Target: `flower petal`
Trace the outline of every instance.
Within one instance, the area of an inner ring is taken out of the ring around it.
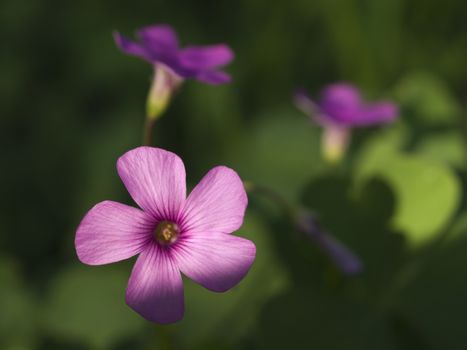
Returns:
[[[137,204],[145,211],[152,214],[156,219],[167,220],[175,220],[178,216],[180,209],[184,202],[186,195],[185,170],[182,160],[176,154],[158,148],[146,147],[139,147],[126,153],[120,157],[117,163],[117,169],[120,176],[130,194]]]
[[[224,166],[219,166],[210,170],[193,190],[186,201],[178,221],[180,223],[182,232],[186,231],[197,232],[215,232],[230,233],[237,230],[242,224],[248,200],[243,184],[236,172],[231,169]]]
[[[152,26],[144,27],[138,31],[138,36],[146,47],[152,51],[160,53],[165,52],[171,52],[175,53],[178,49],[179,45],[177,35],[171,27],[167,25],[154,25]]]
[[[328,85],[323,91],[321,100],[319,105],[320,109],[320,114],[325,115],[327,118],[336,123],[346,125],[351,125],[355,119],[357,119],[362,106],[362,102],[360,92],[355,86],[345,83],[335,83],[337,84]]]
[[[196,75],[196,79],[203,82],[214,85],[224,84],[227,83],[231,81],[231,76],[228,74],[224,72],[220,71],[206,71],[200,73]]]
[[[85,216],[81,222],[77,230],[75,240],[75,246],[77,254],[81,262],[91,265],[97,265],[106,264],[129,258],[141,252],[150,238],[150,235],[153,228],[153,219],[141,210],[112,201],[104,201],[93,207]]]
[[[116,44],[120,49],[120,50],[129,55],[140,57],[148,61],[152,61],[150,55],[144,47],[140,44],[129,39],[122,35],[118,32],[114,32],[113,35]]]
[[[222,44],[206,46],[194,46],[188,47],[180,51],[179,55],[180,63],[184,68],[199,70],[211,70],[227,64],[232,61],[234,55],[232,50],[226,45]]]
[[[302,89],[299,89],[295,91],[294,95],[294,99],[295,105],[307,115],[311,117],[316,113],[317,113],[318,108],[316,104],[310,96]]]
[[[156,244],[150,244],[146,250],[141,253],[133,269],[128,285],[126,293],[126,301],[129,306],[149,321],[160,323],[170,323],[178,321],[183,317],[184,309],[184,301],[182,280],[180,272],[173,262],[168,250],[163,249]]]
[[[335,83],[327,86],[324,90],[322,94],[321,100],[321,104],[324,111],[328,112],[336,110],[345,109],[350,109],[354,110],[360,107],[362,102],[360,93],[358,89],[354,86],[350,84],[344,83]]]
[[[222,292],[231,288],[240,282],[249,270],[255,258],[256,252],[256,246],[250,241],[240,237],[228,234],[211,232],[201,233],[194,233],[186,232],[184,236],[173,250],[173,255],[180,270],[188,277],[210,290],[218,292]]]
[[[358,119],[355,124],[359,126],[365,126],[378,124],[382,124],[394,121],[398,114],[398,109],[396,105],[390,102],[381,102],[379,103],[371,104],[367,106],[362,110]]]

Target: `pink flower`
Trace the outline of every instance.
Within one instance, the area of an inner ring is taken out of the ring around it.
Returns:
[[[210,84],[224,84],[230,82],[231,79],[229,75],[221,70],[223,66],[228,64],[234,59],[234,54],[230,47],[225,44],[217,44],[205,46],[197,46],[191,45],[181,49],[177,35],[171,26],[164,24],[146,26],[140,29],[137,34],[139,41],[133,41],[117,32],[114,33],[114,38],[116,43],[120,50],[127,54],[139,57],[152,64],[161,66],[172,74],[176,75],[178,79],[195,79]]]
[[[154,66],[154,76],[147,102],[147,116],[151,119],[157,119],[164,113],[174,93],[186,79],[193,79],[215,85],[231,82],[231,76],[221,69],[234,59],[234,54],[230,47],[225,44],[217,44],[205,46],[198,46],[190,45],[181,49],[177,35],[171,26],[164,24],[160,24],[141,28],[137,33],[138,41],[133,41],[117,32],[114,33],[115,42],[122,52],[130,55],[140,57]]]
[[[398,107],[393,102],[387,101],[382,101],[371,103],[363,101],[360,91],[353,85],[341,82],[329,85],[324,88],[320,99],[317,103],[301,90],[295,94],[295,101],[298,107],[301,109],[319,124],[325,127],[330,124],[342,127],[350,128],[365,127],[389,123],[396,120],[398,113]]]
[[[92,208],[81,221],[76,233],[75,245],[79,259],[85,264],[98,265],[111,263],[139,255],[132,272],[126,292],[126,303],[148,320],[160,323],[176,322],[183,317],[184,307],[182,273],[211,291],[224,292],[239,283],[249,270],[255,258],[256,248],[252,241],[230,234],[241,227],[248,200],[241,179],[232,169],[222,166],[211,169],[186,199],[185,169],[182,161],[176,154],[157,148],[139,147],[124,154],[117,162],[117,170],[129,193],[141,209],[110,201],[101,202]]]
[[[359,90],[354,85],[342,82],[329,85],[324,88],[320,100],[316,101],[311,98],[302,90],[296,92],[295,97],[295,104],[311,118],[315,122],[323,127],[324,131],[322,142],[322,147],[325,158],[332,162],[339,162],[345,153],[351,138],[351,130],[354,128],[363,128],[378,125],[384,125],[395,121],[398,116],[398,107],[395,103],[388,101],[381,101],[373,103],[368,103],[363,100]]]

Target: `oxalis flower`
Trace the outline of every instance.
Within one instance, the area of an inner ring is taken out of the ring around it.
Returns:
[[[324,128],[324,132],[322,140],[322,147],[325,158],[332,162],[336,162],[340,160],[344,154],[350,141],[351,129],[371,126],[389,123],[395,120],[398,114],[398,108],[393,102],[385,101],[374,103],[367,103],[363,101],[360,92],[355,86],[345,83],[336,83],[325,87],[318,102],[313,101],[304,91],[298,91],[295,95],[295,102],[297,106],[309,116],[312,120],[320,125]]]
[[[79,258],[84,264],[99,265],[116,262],[139,254],[131,274],[126,292],[126,303],[147,320],[160,323],[176,322],[184,316],[184,299],[181,273],[210,290],[217,292],[224,292],[236,285],[247,273],[255,258],[256,248],[252,241],[230,234],[241,227],[247,203],[247,197],[241,180],[233,170],[223,166],[212,168],[186,199],[185,169],[182,161],[176,154],[157,148],[139,147],[124,154],[117,162],[117,170],[129,193],[141,209],[107,200],[96,205],[85,215],[76,232],[75,247]]]
[[[173,29],[167,25],[153,25],[141,29],[136,33],[140,41],[136,42],[129,39],[117,32],[114,33],[114,38],[117,45],[124,53],[142,58],[154,66],[154,80],[148,98],[148,117],[157,118],[165,109],[174,91],[186,79],[195,79],[210,84],[223,84],[230,81],[230,76],[219,69],[233,60],[234,55],[231,49],[225,44],[219,44],[207,46],[190,46],[180,49],[177,37]]]

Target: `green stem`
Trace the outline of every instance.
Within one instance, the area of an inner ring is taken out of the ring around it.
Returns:
[[[155,122],[155,119],[153,118],[146,117],[144,128],[143,139],[143,145],[147,146],[151,146],[152,144],[153,138],[153,134]]]
[[[282,196],[270,188],[249,183],[245,183],[245,187],[248,192],[262,195],[274,202],[283,210],[287,217],[295,228],[307,237],[317,246],[321,249],[342,273],[348,276],[353,276],[358,274],[363,270],[363,265],[359,257],[343,244],[322,228],[312,214],[306,210],[301,210],[291,204]]]

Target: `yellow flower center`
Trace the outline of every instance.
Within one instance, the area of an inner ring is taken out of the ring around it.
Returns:
[[[173,243],[177,240],[180,233],[179,228],[177,224],[169,221],[162,221],[157,224],[153,234],[156,241],[162,245],[168,245]]]

